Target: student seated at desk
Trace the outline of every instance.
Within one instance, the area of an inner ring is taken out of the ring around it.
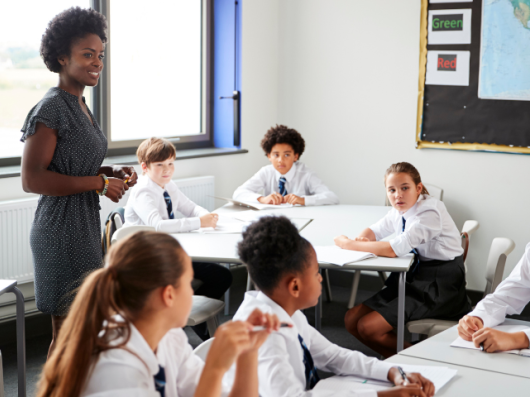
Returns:
[[[430,381],[415,373],[408,375],[411,385],[397,387],[384,391],[346,389],[339,393],[328,390],[312,390],[319,378],[316,368],[339,375],[357,375],[382,380],[388,380],[402,386],[403,381],[397,369],[390,364],[368,357],[361,353],[342,348],[330,342],[309,324],[301,310],[315,306],[321,293],[321,277],[315,251],[309,242],[300,236],[295,226],[285,217],[270,216],[262,218],[248,227],[238,247],[239,257],[247,265],[250,276],[260,291],[246,292],[244,301],[234,316],[234,320],[247,318],[255,309],[277,315],[280,321],[293,324],[293,328],[282,328],[277,332],[273,332],[259,350],[258,366],[259,392],[261,397],[342,396],[432,396],[435,388]],[[235,378],[233,367],[227,374],[228,380]]]
[[[284,203],[309,206],[322,205],[335,205],[340,203],[338,197],[324,185],[320,179],[306,166],[298,161],[305,148],[305,142],[300,133],[283,125],[276,125],[267,132],[260,144],[271,164],[263,167],[252,177],[241,186],[237,188],[233,195],[234,200],[246,202],[253,202],[257,201],[263,204],[271,204],[278,205]]]
[[[484,351],[491,352],[530,348],[530,328],[523,332],[508,333],[489,328],[501,324],[505,319],[506,315],[520,314],[525,307],[530,301],[530,242],[526,247],[524,255],[509,276],[499,284],[496,290],[478,303],[474,310],[459,321],[458,330],[459,336],[468,341],[473,341],[477,348],[483,343]]]
[[[175,148],[171,142],[162,138],[150,138],[141,143],[137,151],[138,160],[142,167],[143,175],[139,178],[137,186],[132,190],[125,209],[125,226],[138,225],[148,225],[154,227],[158,231],[169,233],[189,232],[204,227],[216,227],[218,216],[199,206],[186,197],[172,180],[176,152]],[[213,263],[193,262],[194,277],[203,283],[194,293],[215,299],[221,298],[232,282],[232,274],[227,268]],[[193,327],[198,336],[204,340],[209,337],[206,324],[204,323]],[[182,213],[187,218],[175,219],[175,211]]]
[[[386,171],[385,184],[389,201],[393,207],[383,219],[361,232],[359,236],[353,239],[343,236],[335,238],[335,244],[344,249],[374,253],[379,256],[394,257],[414,253],[415,259],[406,276],[405,301],[405,322],[427,318],[454,320],[458,319],[471,308],[465,289],[465,274],[460,236],[455,224],[443,203],[429,195],[427,189],[423,186],[419,172],[408,162],[394,164]],[[350,333],[366,345],[386,357],[396,354],[397,338],[392,329],[397,328],[398,305],[398,289],[399,273],[392,273],[385,283],[386,287],[369,299],[346,312],[345,321],[346,327]],[[388,242],[379,241],[395,233],[396,236]]]
[[[279,321],[276,316],[255,311],[244,321],[228,322],[219,327],[205,363],[193,353],[183,330],[192,306],[193,291],[191,287],[193,272],[190,259],[176,239],[166,234],[154,232],[138,232],[113,245],[106,258],[106,267],[90,274],[83,283],[60,331],[56,347],[46,364],[38,388],[37,397],[193,397],[216,397],[229,395],[233,397],[258,397],[257,372],[258,349],[272,331],[279,329]],[[222,377],[235,361],[237,366],[236,380],[231,390],[222,383]],[[252,333],[252,328],[257,325],[265,326],[265,330]]]

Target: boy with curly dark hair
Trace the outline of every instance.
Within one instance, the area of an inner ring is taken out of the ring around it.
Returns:
[[[299,132],[284,125],[277,125],[267,131],[260,145],[271,164],[263,167],[251,178],[241,186],[237,188],[233,195],[234,200],[252,203],[257,201],[263,204],[279,205],[284,203],[310,206],[319,205],[335,205],[340,203],[338,197],[324,185],[320,179],[307,167],[302,163],[298,161],[305,148],[305,142]]]
[[[333,393],[336,397],[343,396],[386,397],[395,396],[431,396],[435,393],[433,384],[418,373],[407,374],[410,385],[405,386],[397,368],[388,363],[366,356],[362,353],[337,346],[329,341],[309,324],[301,310],[317,305],[321,290],[321,277],[315,251],[310,243],[298,234],[296,227],[285,217],[267,216],[250,225],[243,234],[243,239],[238,246],[239,257],[247,266],[251,278],[261,291],[246,292],[244,301],[234,316],[234,320],[247,318],[249,313],[258,308],[264,313],[275,313],[281,322],[292,324],[292,328],[282,328],[277,332],[273,332],[258,351],[259,396],[264,397],[315,397],[332,395],[331,390],[326,389],[325,383],[313,389],[320,380],[316,368],[339,375],[354,375],[393,382],[399,387],[377,392],[366,385],[351,383],[341,392]],[[227,375],[227,381],[233,381],[235,372],[233,367]]]

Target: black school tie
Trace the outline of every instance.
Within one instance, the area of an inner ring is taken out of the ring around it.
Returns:
[[[168,215],[169,219],[174,219],[174,215],[172,207],[172,202],[170,197],[167,191],[164,191],[164,197],[166,204]]]
[[[413,263],[410,268],[409,271],[411,271],[413,273],[416,271],[419,264],[419,254],[415,247],[409,252],[415,254]],[[402,234],[405,230],[406,220],[403,216],[402,219]]]
[[[311,390],[317,384],[320,379],[313,361],[312,356],[303,339],[299,334],[298,336],[303,352],[303,360],[305,368],[306,386],[306,390]]]
[[[165,397],[165,388],[166,382],[165,371],[163,367],[159,365],[159,371],[154,377],[155,386],[155,390],[159,393],[161,397]]]

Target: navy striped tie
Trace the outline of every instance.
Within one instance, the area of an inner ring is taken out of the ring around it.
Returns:
[[[313,361],[312,356],[303,339],[300,334],[298,336],[303,352],[303,360],[305,368],[306,386],[306,390],[311,390],[317,384],[320,379]]]
[[[159,371],[154,377],[155,386],[155,390],[159,393],[161,397],[165,397],[165,390],[166,380],[165,371],[163,367],[159,365]]]
[[[419,264],[419,254],[415,247],[413,248],[410,253],[412,253],[415,255],[413,263],[409,271],[410,271],[413,273],[416,271]],[[402,234],[405,230],[406,220],[403,216],[402,219]]]
[[[172,202],[170,197],[167,191],[164,191],[164,198],[166,202],[167,210],[169,219],[174,219],[174,215],[172,207]]]
[[[285,196],[288,194],[286,189],[285,187],[286,179],[283,175],[279,180],[279,191],[280,195]]]

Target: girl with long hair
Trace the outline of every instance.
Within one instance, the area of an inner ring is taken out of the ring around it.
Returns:
[[[277,316],[254,311],[246,321],[229,322],[219,326],[205,363],[193,353],[183,330],[192,306],[193,292],[191,285],[193,274],[191,260],[176,239],[166,234],[151,232],[138,232],[113,245],[108,254],[105,267],[90,274],[81,287],[59,334],[56,348],[45,365],[37,393],[38,397],[118,396],[211,397],[223,395],[238,396],[258,396],[257,351],[270,332],[279,328]],[[222,377],[235,360],[237,364],[237,375],[231,391],[222,385]],[[265,331],[252,332],[254,324],[265,326]]]

